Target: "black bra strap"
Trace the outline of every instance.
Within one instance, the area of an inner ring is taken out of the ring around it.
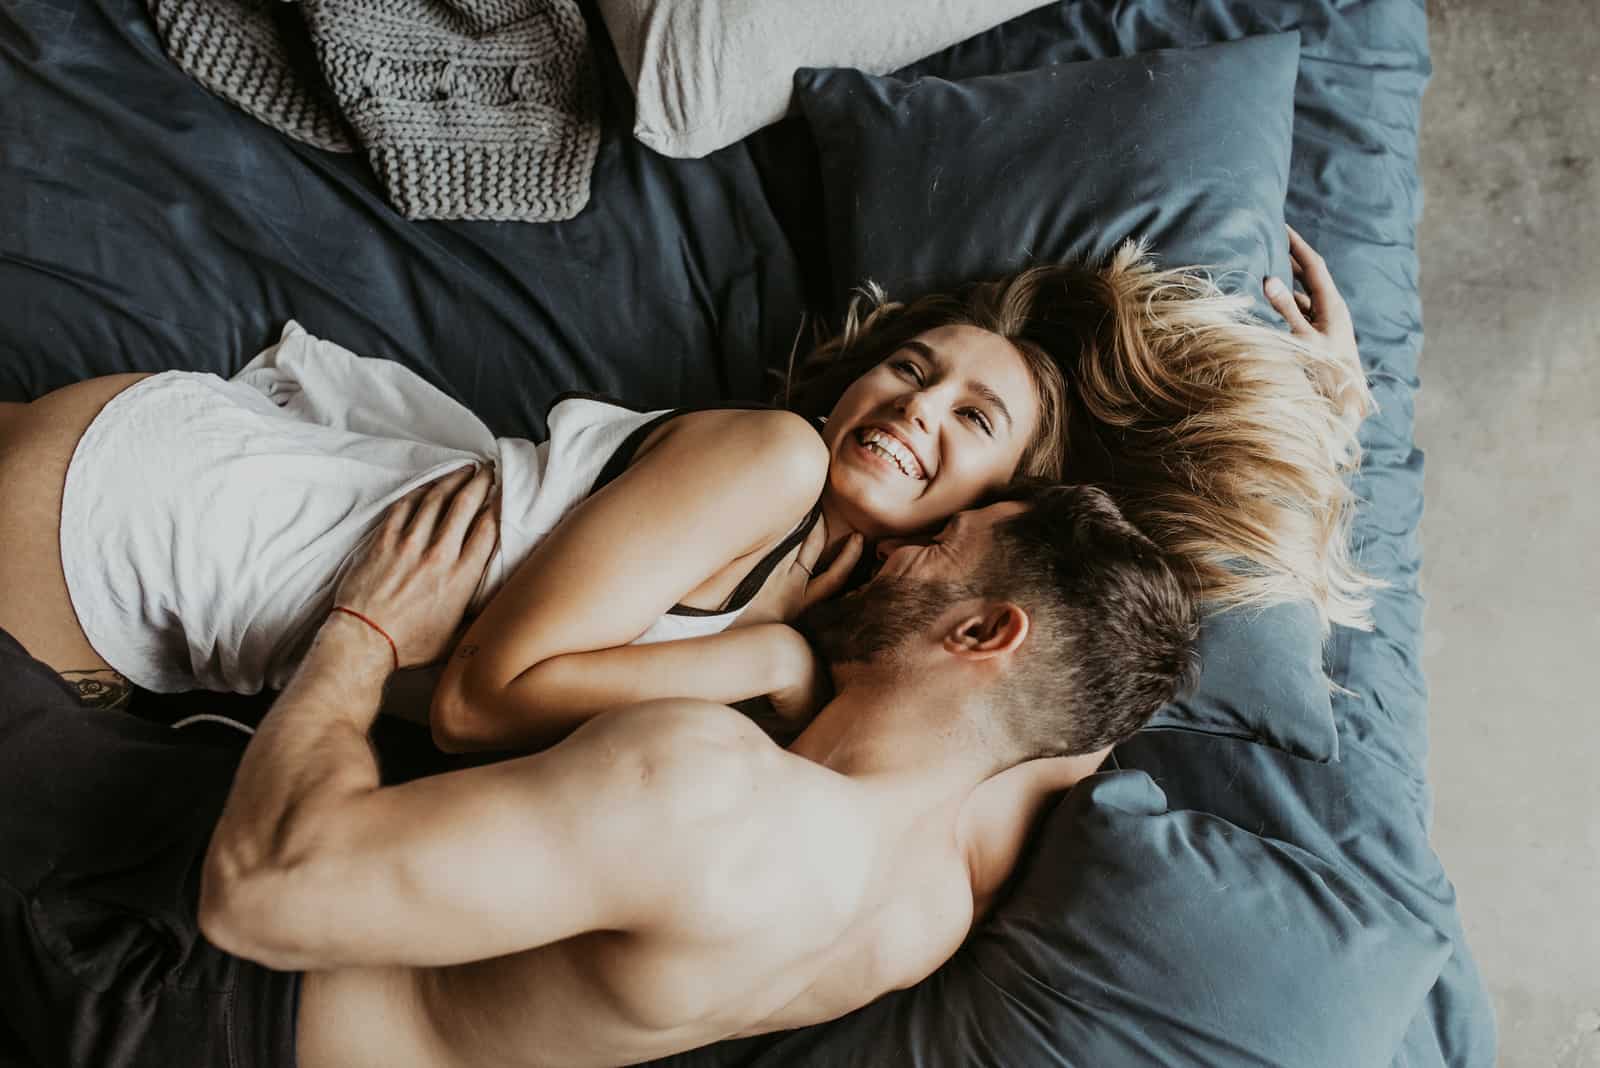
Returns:
[[[813,507],[807,518],[792,531],[773,549],[760,560],[738,585],[723,604],[721,612],[731,612],[741,610],[758,594],[773,570],[784,557],[807,537],[821,517],[821,509],[819,505]]]
[[[769,551],[739,583],[719,609],[709,610],[674,604],[667,614],[686,616],[705,616],[726,614],[742,609],[757,595],[780,560],[807,536],[821,516],[820,506],[815,506],[804,521],[788,534],[773,550]],[[775,406],[753,403],[730,402],[712,407],[675,409],[665,412],[634,429],[618,446],[601,469],[587,495],[592,495],[617,478],[628,468],[641,444],[655,429],[671,419],[694,412],[724,409],[755,410],[772,410]],[[823,421],[811,418],[810,423],[820,432]],[[602,401],[609,398],[593,397]]]

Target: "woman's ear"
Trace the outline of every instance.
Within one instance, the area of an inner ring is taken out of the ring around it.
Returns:
[[[955,624],[944,640],[944,649],[954,655],[970,659],[986,659],[1013,652],[1024,643],[1032,623],[1025,610],[1013,602],[985,604],[980,612],[964,617]]]

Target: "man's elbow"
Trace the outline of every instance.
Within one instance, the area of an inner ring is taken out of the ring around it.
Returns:
[[[198,924],[201,934],[213,945],[227,953],[278,970],[293,972],[327,965],[299,925],[306,912],[295,907],[281,874],[265,864],[246,864],[214,847],[203,868],[198,907]]]

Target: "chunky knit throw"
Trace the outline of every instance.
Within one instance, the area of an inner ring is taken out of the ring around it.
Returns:
[[[207,88],[293,138],[334,152],[363,149],[393,204],[408,218],[552,221],[571,218],[585,206],[601,133],[587,27],[575,0],[161,0],[147,0],[163,43],[175,62]]]

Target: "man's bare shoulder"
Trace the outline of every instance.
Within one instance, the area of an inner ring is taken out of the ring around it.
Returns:
[[[609,777],[647,785],[658,803],[674,811],[680,876],[671,887],[671,908],[662,914],[673,936],[705,941],[737,938],[763,925],[782,923],[801,939],[837,925],[851,910],[866,876],[873,844],[871,822],[863,818],[858,789],[851,779],[783,750],[745,716],[723,704],[689,699],[668,699],[636,705],[595,718],[564,743],[574,766],[610,767]],[[619,762],[629,769],[619,776],[614,768]]]

